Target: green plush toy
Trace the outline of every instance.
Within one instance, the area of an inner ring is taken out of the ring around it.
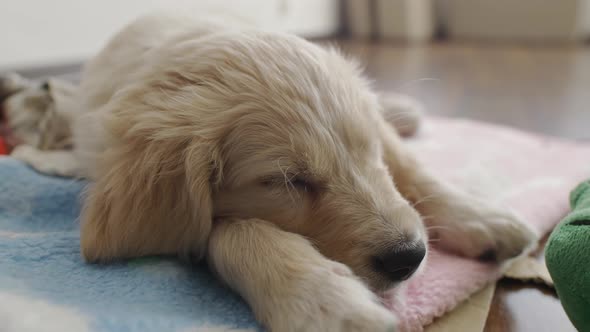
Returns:
[[[577,329],[582,332],[590,331],[590,180],[580,184],[570,195],[571,213],[558,225],[549,238],[545,251],[546,264],[550,273],[560,300],[568,316]]]

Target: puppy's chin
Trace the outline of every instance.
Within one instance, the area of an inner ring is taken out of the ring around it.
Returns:
[[[370,290],[377,294],[382,294],[387,292],[392,291],[398,288],[407,281],[393,281],[384,276],[374,277],[369,280],[364,280]]]
[[[387,275],[376,270],[371,269],[368,273],[368,275],[360,273],[358,274],[370,290],[377,294],[382,294],[391,292],[396,293],[400,289],[405,287],[409,281],[418,276],[423,272],[426,263],[422,263],[418,269],[409,279],[405,280],[394,280],[388,277]]]

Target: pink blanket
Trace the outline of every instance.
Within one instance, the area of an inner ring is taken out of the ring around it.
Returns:
[[[529,134],[506,128],[471,121],[432,118],[427,120],[421,133],[410,142],[421,160],[430,165],[437,173],[469,191],[503,203],[512,208],[541,234],[547,233],[569,211],[568,192],[579,182],[590,176],[590,143],[581,143]],[[386,296],[385,304],[400,317],[401,331],[421,331],[436,318],[453,309],[456,305],[487,284],[496,281],[501,275],[500,267],[454,256],[432,249],[429,255],[426,268],[422,274],[413,278],[403,291],[404,302],[396,302],[393,295]]]

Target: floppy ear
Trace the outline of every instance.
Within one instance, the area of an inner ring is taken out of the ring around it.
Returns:
[[[139,103],[123,105],[109,114],[113,115],[107,122],[107,130],[114,135],[111,147],[101,157],[97,165],[96,182],[88,188],[81,219],[81,248],[84,258],[91,262],[158,254],[177,254],[203,257],[212,224],[212,209],[210,179],[214,162],[212,149],[216,144],[204,141],[192,132],[188,132],[173,121],[173,112],[149,109]]]

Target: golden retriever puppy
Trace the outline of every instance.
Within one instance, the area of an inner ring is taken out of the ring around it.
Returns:
[[[394,331],[396,319],[376,301],[372,291],[388,290],[411,277],[421,266],[427,251],[427,226],[436,226],[439,246],[468,257],[504,260],[518,255],[534,241],[535,235],[506,210],[464,194],[427,173],[411,156],[390,123],[397,124],[398,117],[383,114],[400,110],[395,101],[380,101],[354,62],[332,49],[325,49],[292,35],[242,28],[165,14],[145,16],[125,28],[87,65],[75,100],[78,113],[73,122],[76,169],[93,181],[86,195],[82,217],[81,251],[88,262],[107,262],[115,259],[156,254],[176,254],[207,259],[213,271],[249,303],[257,317],[270,331]],[[32,155],[51,158],[52,151],[36,151],[16,149],[16,156],[31,163]]]

